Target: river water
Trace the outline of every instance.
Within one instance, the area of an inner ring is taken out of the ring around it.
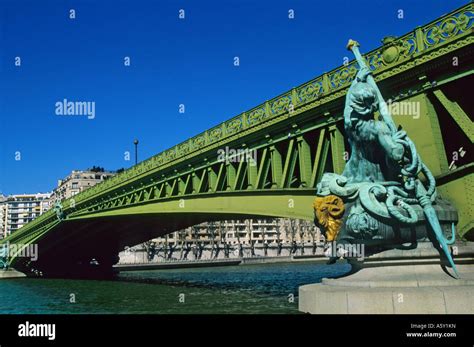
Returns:
[[[87,280],[36,279],[30,278],[0,280],[0,314],[168,314],[249,313],[298,313],[298,289],[300,285],[319,282],[325,277],[334,277],[349,272],[350,266],[345,264],[319,265],[306,263],[284,263],[257,265],[247,265],[204,268],[122,272],[116,279],[107,281]]]

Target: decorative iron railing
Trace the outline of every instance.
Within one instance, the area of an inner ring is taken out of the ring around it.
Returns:
[[[227,121],[213,128],[195,136],[142,162],[102,183],[91,188],[75,197],[76,203],[95,195],[99,192],[127,181],[151,170],[160,169],[170,163],[178,161],[188,155],[234,135],[240,131],[260,125],[270,119],[288,113],[291,107],[294,114],[298,113],[298,109],[327,95],[348,87],[358,71],[358,64],[354,60],[299,86]],[[428,24],[398,38],[388,38],[382,46],[366,54],[366,59],[376,78],[381,73],[426,52],[464,36],[471,34],[474,18],[473,4],[468,4]]]

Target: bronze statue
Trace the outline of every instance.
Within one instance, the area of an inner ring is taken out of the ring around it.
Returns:
[[[448,241],[445,236],[437,214],[443,212],[447,203],[437,197],[435,180],[429,169],[422,161],[413,142],[401,128],[396,128],[386,104],[365,62],[358,49],[358,43],[350,40],[347,47],[355,56],[360,68],[347,94],[344,112],[344,127],[351,149],[351,155],[342,174],[325,173],[317,186],[317,197],[315,201],[315,221],[325,234],[327,240],[350,245],[360,243],[376,249],[393,248],[398,244],[409,241],[416,242],[417,236],[413,239],[411,231],[415,225],[423,225],[424,236],[434,235],[455,274],[459,275],[448,248],[455,240],[454,220],[450,221],[451,236]],[[373,119],[377,110],[381,113],[379,120]],[[328,214],[329,210],[337,210],[337,204],[339,213]],[[420,173],[425,177],[424,182],[420,178]],[[330,203],[341,199],[339,204]]]

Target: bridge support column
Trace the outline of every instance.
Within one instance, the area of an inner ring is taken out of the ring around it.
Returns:
[[[282,156],[279,150],[276,146],[272,145],[271,147],[270,145],[270,154],[272,178],[272,183],[271,188],[274,189],[280,188],[280,186],[282,178]]]
[[[301,184],[302,187],[309,187],[311,183],[311,156],[310,147],[306,139],[302,136],[297,137],[298,148],[299,168],[300,172]]]
[[[344,142],[344,138],[341,132],[336,125],[332,125],[329,129],[330,137],[331,152],[333,164],[334,173],[342,174],[345,166],[344,153],[345,149]]]
[[[396,125],[400,124],[407,133],[414,134],[414,140],[418,150],[425,163],[430,169],[435,176],[448,171],[448,162],[444,148],[443,140],[436,110],[428,98],[426,94],[420,94],[409,99],[401,101],[413,106],[405,108],[402,104],[397,108],[398,112],[393,112],[393,117]],[[414,112],[417,108],[419,113]]]
[[[247,162],[246,166],[247,168],[247,172],[248,184],[247,189],[256,189],[257,179],[258,170],[257,165],[249,165]]]
[[[233,189],[235,184],[236,178],[236,171],[235,167],[233,163],[229,163],[227,164],[226,165],[226,183],[225,190],[229,191]]]

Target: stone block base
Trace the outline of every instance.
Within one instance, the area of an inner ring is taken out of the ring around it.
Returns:
[[[358,272],[336,279],[323,279],[322,283],[305,285],[299,288],[299,311],[315,314],[474,314],[474,264],[472,254],[473,250],[472,243],[462,245],[463,257],[456,257],[456,263],[460,276],[459,280],[453,277],[451,269],[443,269],[439,260],[433,257],[427,252],[426,256],[403,251],[407,255],[391,252],[369,259]]]

